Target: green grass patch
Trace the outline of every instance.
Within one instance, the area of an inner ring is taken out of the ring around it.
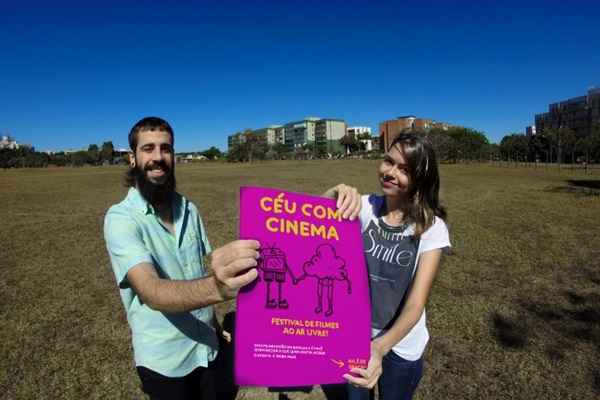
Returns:
[[[415,398],[420,399],[565,399],[599,399],[600,395],[600,176],[575,172],[473,165],[442,165],[442,202],[448,207],[453,253],[445,256],[428,305],[429,328],[432,338],[426,354],[426,373]],[[102,220],[108,207],[124,198],[126,190],[122,185],[123,167],[83,167],[0,171],[0,245],[2,249],[0,291],[0,398],[15,399],[142,398],[133,364],[129,331],[102,237]],[[199,206],[214,248],[238,237],[238,190],[240,185],[262,185],[317,194],[340,181],[358,187],[361,192],[377,191],[376,162],[363,160],[291,161],[244,164],[211,163],[176,166],[179,190]],[[278,398],[264,389],[241,389],[237,399]],[[310,393],[290,393],[290,399],[323,399],[322,392],[317,388]],[[217,307],[220,317],[234,308],[233,301]]]

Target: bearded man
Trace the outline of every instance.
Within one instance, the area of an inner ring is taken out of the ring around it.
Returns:
[[[125,199],[109,209],[105,217],[104,232],[107,248],[131,329],[135,363],[144,391],[152,400],[215,399],[220,388],[215,388],[215,360],[219,342],[215,330],[213,304],[235,298],[240,288],[257,279],[258,242],[253,240],[238,240],[212,251],[197,207],[176,191],[173,129],[167,122],[157,117],[147,117],[136,123],[129,133],[130,167],[126,175],[126,183],[130,188]],[[355,219],[360,211],[360,196],[354,188],[341,184],[325,192],[325,196],[337,199],[337,206],[344,218]],[[211,273],[203,263],[203,256],[211,254]]]
[[[237,240],[211,252],[211,274],[207,270],[202,257],[212,251],[197,206],[175,191],[174,134],[170,125],[160,118],[148,117],[137,122],[129,132],[130,166],[126,176],[126,183],[130,188],[125,199],[109,209],[105,217],[104,234],[109,255],[131,330],[135,363],[144,391],[152,399],[216,399],[213,362],[217,353],[219,340],[215,331],[213,304],[234,298],[240,288],[257,278],[258,242],[250,240]]]

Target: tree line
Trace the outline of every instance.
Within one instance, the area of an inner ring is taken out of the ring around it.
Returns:
[[[429,139],[435,149],[438,160],[442,162],[451,163],[481,161],[493,160],[498,155],[499,151],[498,145],[489,142],[488,138],[483,132],[470,128],[458,126],[452,126],[445,129],[440,127],[436,127],[424,133]]]
[[[514,133],[504,136],[500,143],[500,156],[503,161],[540,162],[551,163],[567,163],[574,164],[579,162],[588,164],[600,161],[600,123],[597,123],[587,135],[577,135],[572,129],[565,127],[550,129],[546,130],[542,133],[530,136]]]
[[[59,167],[70,166],[78,167],[86,165],[96,166],[100,165],[123,164],[128,164],[128,155],[122,155],[115,151],[112,141],[107,141],[100,145],[94,144],[90,144],[87,150],[83,150],[72,152],[63,152],[49,153],[36,151],[35,148],[28,146],[22,146],[17,149],[0,149],[0,168],[6,169],[11,168],[33,168],[46,167],[50,165]],[[219,159],[222,155],[221,151],[217,148],[213,146],[206,150],[189,154],[202,155],[211,160]]]
[[[600,123],[592,128],[590,134],[583,136],[576,135],[574,131],[565,127],[558,129],[548,129],[544,133],[530,136],[514,133],[504,136],[499,144],[491,143],[483,132],[464,127],[454,126],[445,129],[437,127],[427,131],[414,131],[427,137],[433,144],[439,161],[449,163],[498,160],[526,162],[569,163],[584,162],[591,163],[600,161]],[[338,140],[339,146],[333,153],[328,151],[328,144],[316,142],[291,149],[283,143],[268,145],[265,140],[248,129],[244,133],[245,141],[231,148],[226,157],[228,161],[239,162],[251,162],[255,160],[276,159],[338,158],[350,155],[358,155],[362,157],[380,157],[379,147],[367,153],[364,141],[371,138],[369,134],[347,135]],[[76,166],[127,163],[127,156],[117,157],[112,142],[108,141],[100,145],[90,144],[87,150],[72,152],[61,152],[50,154],[35,151],[33,147],[21,147],[17,149],[0,149],[0,168],[45,167],[49,165],[62,166]],[[203,155],[212,160],[220,158],[223,154],[214,146],[207,150],[193,154]]]
[[[34,147],[22,146],[17,149],[0,149],[0,168],[19,168],[46,167],[50,165],[59,166],[74,166],[111,164],[115,162],[114,151],[114,147],[111,141],[107,141],[100,146],[93,144],[89,146],[87,151],[83,150],[72,152],[63,152],[49,153],[36,151]]]
[[[347,134],[338,140],[339,145],[336,150],[332,152],[328,151],[328,144],[324,142],[315,142],[298,147],[291,148],[281,143],[268,145],[265,139],[258,136],[248,129],[243,134],[245,141],[231,147],[227,156],[228,161],[237,162],[250,162],[254,160],[275,159],[337,158],[348,156],[355,156],[379,158],[381,154],[380,148],[376,148],[370,151],[366,151],[366,141],[373,138],[367,133],[359,134]],[[432,143],[440,160],[451,163],[489,160],[499,156],[499,147],[495,144],[491,144],[484,133],[470,128],[455,126],[446,129],[436,128],[427,131],[409,130],[408,131],[427,136]]]
[[[305,152],[310,152],[309,145],[293,150],[289,149],[285,144],[277,143],[269,145],[260,135],[255,134],[248,129],[243,132],[243,142],[234,145],[230,147],[227,153],[226,158],[228,162],[252,162],[256,160],[265,160],[299,158],[298,155]]]

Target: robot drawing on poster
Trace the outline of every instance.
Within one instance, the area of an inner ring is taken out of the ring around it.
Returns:
[[[296,284],[296,280],[287,264],[287,259],[285,253],[274,245],[260,250],[260,256],[257,267],[262,273],[262,279],[266,284],[266,299],[265,308],[274,308],[287,309],[289,305],[286,299],[283,298],[282,287],[286,280],[286,274],[290,273],[293,283]],[[274,281],[277,286],[277,298],[273,297],[271,286]]]

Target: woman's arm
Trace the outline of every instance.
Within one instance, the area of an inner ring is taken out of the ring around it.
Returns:
[[[421,316],[425,307],[435,276],[437,272],[442,252],[440,248],[426,252],[420,255],[419,266],[415,278],[409,291],[407,300],[398,318],[389,330],[383,335],[373,340],[382,351],[384,355],[391,350],[393,346],[403,339],[414,326]]]
[[[343,218],[353,220],[358,217],[361,207],[361,196],[357,189],[342,183],[335,186],[327,190],[322,196],[325,197],[338,200],[336,204],[338,209],[341,213]]]
[[[428,296],[438,269],[440,258],[442,253],[441,249],[434,249],[421,254],[418,268],[414,279],[409,291],[407,299],[399,316],[390,329],[381,336],[373,340],[371,344],[371,357],[368,364],[367,369],[356,368],[350,371],[360,376],[356,377],[349,374],[344,375],[348,382],[354,385],[367,388],[373,388],[382,372],[381,364],[384,355],[388,353],[396,344],[402,340],[415,325],[421,316],[427,301]]]

